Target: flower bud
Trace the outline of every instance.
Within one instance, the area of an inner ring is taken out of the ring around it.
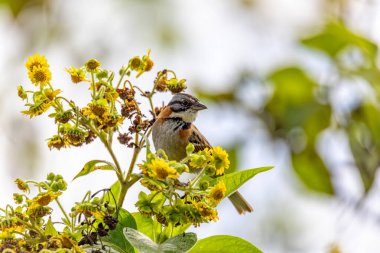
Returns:
[[[17,193],[13,193],[13,198],[16,204],[21,204],[23,201],[23,195]]]
[[[195,148],[193,144],[191,143],[189,143],[186,147],[186,154],[189,155],[194,152]]]
[[[46,179],[50,181],[53,181],[55,177],[55,174],[51,172],[47,175],[47,178]]]
[[[59,179],[57,182],[59,189],[59,190],[63,191],[67,189],[67,184],[63,179]]]
[[[27,99],[27,93],[26,93],[21,85],[19,85],[18,87],[17,85],[18,96],[23,100]]]
[[[215,166],[210,165],[206,167],[206,175],[210,176],[214,176],[216,171],[216,170]]]
[[[92,59],[88,61],[85,65],[87,71],[90,72],[96,72],[100,66],[101,64],[98,60],[94,59]]]
[[[57,174],[56,176],[55,174],[54,181],[58,181],[59,179],[63,179],[62,175]]]
[[[129,65],[132,70],[137,70],[139,69],[142,62],[140,58],[141,57],[136,56],[134,57],[129,61]]]
[[[205,180],[203,182],[202,180],[199,184],[199,188],[202,190],[207,190],[209,186],[209,182]]]
[[[98,79],[107,78],[108,76],[108,71],[103,69],[97,73],[96,76]]]
[[[58,192],[59,190],[59,186],[57,182],[53,182],[50,187],[51,187],[52,191],[54,192]]]

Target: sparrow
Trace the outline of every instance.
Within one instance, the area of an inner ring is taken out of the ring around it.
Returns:
[[[200,151],[206,148],[211,148],[211,145],[193,123],[196,120],[198,112],[208,108],[196,98],[186,93],[176,93],[168,104],[162,109],[153,125],[152,134],[153,142],[156,150],[162,149],[167,155],[169,160],[174,160],[179,161],[186,157],[186,148],[189,143],[193,144],[195,148],[194,152]],[[246,212],[251,212],[254,210],[251,206],[237,190],[228,197],[240,215]]]

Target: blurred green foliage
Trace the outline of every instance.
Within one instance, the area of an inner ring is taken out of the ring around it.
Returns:
[[[0,0],[0,7],[2,6],[8,8],[11,12],[14,18],[16,18],[20,13],[28,8],[33,7],[42,7],[47,0]]]
[[[377,99],[379,95],[380,73],[376,61],[378,54],[378,47],[367,38],[352,31],[341,21],[330,21],[320,31],[305,38],[300,39],[300,44],[310,51],[316,51],[321,53],[325,56],[326,62],[332,66],[331,74],[338,76],[333,83],[322,83],[317,81],[318,77],[313,77],[304,66],[291,65],[270,71],[264,78],[255,76],[255,72],[250,74],[251,82],[247,81],[247,75],[231,86],[229,90],[219,94],[198,90],[198,95],[203,98],[218,103],[228,104],[246,111],[253,118],[261,121],[274,140],[280,138],[289,146],[294,171],[298,177],[310,190],[331,195],[335,194],[331,170],[324,158],[320,154],[317,144],[321,133],[328,129],[334,129],[343,130],[346,134],[355,163],[356,168],[361,176],[363,187],[366,193],[372,188],[376,172],[380,164],[380,111]],[[332,95],[335,87],[349,85],[343,80],[363,80],[374,92],[376,99],[364,98],[343,115],[343,119],[337,116],[337,109],[333,105]],[[239,98],[239,94],[246,89],[247,83],[257,83],[259,79],[261,85],[268,88],[273,92],[266,97],[266,102],[259,108],[254,108],[245,101]]]

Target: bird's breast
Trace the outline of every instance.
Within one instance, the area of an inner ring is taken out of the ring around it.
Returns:
[[[188,139],[185,135],[181,127],[178,126],[179,122],[168,120],[166,120],[159,122],[159,118],[158,121],[153,126],[152,136],[154,144],[156,151],[160,149],[164,150],[169,159],[170,160],[174,160],[179,161],[186,157],[186,147],[188,143]]]

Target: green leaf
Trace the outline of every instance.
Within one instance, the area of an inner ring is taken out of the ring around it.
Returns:
[[[301,69],[297,67],[288,67],[276,71],[269,76],[269,80],[272,81],[275,90],[272,98],[266,108],[272,117],[272,121],[267,123],[269,127],[274,124],[273,135],[283,138],[287,141],[293,152],[292,157],[294,170],[305,185],[311,190],[330,194],[334,193],[329,171],[317,153],[315,149],[317,139],[320,133],[330,125],[331,111],[331,106],[320,104],[315,97],[314,94],[317,83],[313,80]],[[296,135],[290,133],[301,133]]]
[[[266,106],[266,109],[272,118],[267,121],[267,125],[272,128],[272,134],[283,138],[288,137],[288,133],[295,128],[301,128],[305,130],[312,145],[314,145],[314,140],[318,133],[329,125],[329,120],[321,120],[321,118],[330,119],[331,109],[329,106],[318,103],[314,95],[315,89],[318,84],[301,69],[297,67],[291,66],[282,69],[276,70],[268,76],[268,80],[272,82],[274,89],[273,96]]]
[[[232,173],[237,171],[238,167],[238,154],[239,156],[238,148],[238,144],[231,149],[228,150],[228,157],[230,162],[230,166],[229,166],[228,170],[224,171],[228,174]]]
[[[111,163],[107,161],[101,160],[92,160],[88,162],[87,162],[82,169],[73,179],[73,180],[77,178],[88,174],[96,170],[115,170],[116,172],[115,166]],[[102,165],[97,165],[99,164],[104,164]]]
[[[171,238],[167,240],[162,244],[158,244],[153,241],[146,235],[137,230],[130,228],[124,228],[124,234],[125,238],[137,249],[142,253],[184,253],[193,247],[197,240],[197,237],[195,233],[185,233]]]
[[[194,92],[196,93],[196,97],[200,99],[201,100],[208,100],[211,102],[218,103],[227,102],[231,102],[235,100],[236,98],[235,94],[233,89],[230,91],[216,93],[214,92],[205,92],[200,89],[195,88]]]
[[[119,198],[121,190],[121,186],[120,181],[116,181],[110,188],[110,192],[106,193],[103,200],[106,202],[107,201],[111,204],[117,206],[117,201]]]
[[[305,185],[311,190],[332,195],[334,194],[334,190],[333,185],[331,181],[331,176],[329,171],[322,160],[313,148],[309,148],[304,151],[298,154],[292,154],[293,168],[294,170]]]
[[[360,109],[362,116],[359,120],[359,111],[355,112],[354,115],[355,120],[351,122],[347,130],[348,137],[351,150],[356,166],[361,177],[362,183],[366,193],[368,193],[374,184],[377,172],[380,165],[380,158],[378,154],[380,153],[380,143],[378,130],[380,126],[379,117],[379,112],[375,113],[375,109],[368,106],[365,106]],[[369,118],[365,118],[367,113],[368,113]],[[374,114],[369,114],[371,112]]]
[[[184,233],[170,238],[163,243],[159,245],[159,250],[161,250],[161,252],[168,253],[185,253],[195,245],[197,241],[197,237],[195,233]]]
[[[159,245],[151,240],[149,237],[142,233],[134,229],[130,228],[125,228],[124,231],[124,235],[131,245],[140,251],[140,253],[155,253],[159,252]]]
[[[136,229],[137,227],[135,220],[131,214],[127,211],[125,209],[121,208],[119,211],[119,213],[118,217],[119,221],[115,229],[115,230],[110,231],[108,235],[101,239],[109,243],[110,246],[115,249],[120,249],[124,250],[122,252],[130,253],[134,252],[134,250],[132,246],[126,238],[125,239],[124,233],[124,229],[127,228],[131,228]]]
[[[331,57],[334,58],[340,54],[341,52],[350,47],[355,47],[359,48],[362,52],[372,58],[376,55],[377,51],[377,47],[374,43],[363,37],[352,32],[341,22],[332,22],[327,24],[321,32],[308,38],[302,39],[301,43],[308,47],[316,49],[325,53]]]
[[[262,251],[257,248],[249,242],[241,238],[233,236],[225,235],[215,235],[217,236],[212,236],[198,241],[196,244],[188,253],[233,253],[262,253]]]
[[[153,219],[150,217],[145,216],[138,212],[132,214],[136,222],[137,228],[138,230],[149,237],[150,239],[155,240],[154,235],[160,235],[158,234],[162,231],[159,228],[159,226],[155,226]]]
[[[48,236],[54,236],[58,235],[58,233],[54,226],[52,222],[51,217],[49,217],[48,222],[46,224],[45,231],[45,235]]]
[[[174,236],[182,234],[193,224],[189,223],[186,223],[188,224],[182,224],[174,227],[166,226],[164,228],[163,233],[166,238],[169,238],[170,236]]]
[[[213,179],[211,182],[212,185],[215,184],[220,181],[224,181],[226,187],[226,191],[225,196],[227,196],[234,192],[246,182],[256,175],[257,174],[271,169],[274,167],[259,167],[261,168],[257,168],[240,171],[232,173]]]

